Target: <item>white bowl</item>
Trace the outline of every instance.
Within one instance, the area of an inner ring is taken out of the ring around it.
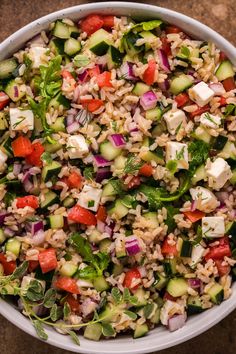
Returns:
[[[174,24],[180,27],[188,33],[197,38],[213,41],[219,48],[225,52],[236,66],[236,48],[232,46],[229,42],[213,30],[199,22],[179,13],[167,9],[145,4],[118,2],[103,2],[72,7],[50,14],[29,24],[13,34],[0,45],[0,60],[9,56],[23,46],[32,37],[48,27],[49,23],[59,18],[63,18],[68,17],[72,19],[79,19],[91,13],[96,13],[122,15],[131,16],[137,18],[160,18],[166,21]],[[190,317],[184,327],[175,332],[171,333],[161,326],[149,332],[147,336],[135,340],[130,336],[120,336],[114,339],[97,342],[90,341],[81,337],[81,346],[74,345],[69,336],[64,336],[49,328],[47,331],[49,335],[48,343],[67,350],[80,353],[96,354],[136,354],[147,353],[167,348],[186,341],[196,336],[205,331],[220,321],[236,308],[236,283],[233,287],[233,295],[219,306],[215,306],[211,309],[201,314]],[[10,304],[0,300],[0,313],[18,327],[33,336],[37,337],[30,321]]]

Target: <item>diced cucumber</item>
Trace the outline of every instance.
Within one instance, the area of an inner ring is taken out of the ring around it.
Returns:
[[[124,206],[130,209],[135,207],[137,203],[136,201],[136,197],[132,195],[127,194],[121,198],[121,201]]]
[[[202,305],[201,300],[199,296],[189,296],[187,302],[187,313],[190,315],[203,312],[205,310],[202,307]]]
[[[192,178],[192,184],[195,185],[201,180],[205,180],[207,176],[206,173],[205,167],[206,166],[202,165],[198,167],[195,172]]]
[[[112,214],[117,219],[121,219],[127,215],[129,211],[129,209],[123,205],[123,204],[120,199],[118,199],[115,201],[115,205],[112,208],[108,210],[108,214],[111,216]]]
[[[68,208],[72,207],[75,203],[75,199],[69,196],[65,198],[63,202],[63,206],[67,208]]]
[[[122,171],[124,170],[127,159],[127,158],[121,155],[119,155],[119,156],[115,158],[114,163],[115,169],[118,170],[122,170]]]
[[[228,60],[223,60],[225,61],[222,61],[215,73],[216,76],[219,81],[222,81],[230,77],[232,77],[236,74],[235,73],[233,69],[232,63]]]
[[[94,243],[96,244],[100,243],[100,242],[102,238],[101,234],[102,235],[97,229],[94,229],[88,237],[90,243]]]
[[[36,136],[39,136],[43,130],[42,122],[41,119],[36,116],[34,116],[34,132]]]
[[[69,109],[70,107],[70,102],[66,97],[61,94],[63,93],[59,93],[50,101],[49,105],[50,109],[51,107],[55,108],[59,108],[59,107],[61,104],[64,108]]]
[[[159,227],[159,223],[157,217],[157,213],[155,212],[148,212],[141,215],[148,221],[151,228],[157,228]]]
[[[5,92],[10,98],[13,102],[18,102],[21,98],[25,96],[25,92],[22,87],[22,85],[17,84],[15,80],[11,80],[7,85],[5,88]]]
[[[4,130],[8,128],[8,124],[5,113],[4,112],[0,112],[0,130]]]
[[[166,132],[167,130],[166,125],[164,121],[161,121],[153,128],[151,134],[152,132],[152,137],[154,137],[154,138],[159,136]]]
[[[89,39],[88,44],[89,49],[96,55],[101,56],[105,55],[107,52],[111,43],[110,36],[110,34],[106,31],[103,29],[99,29],[99,30],[92,34]]]
[[[100,252],[107,253],[109,253],[109,249],[112,243],[112,241],[110,239],[106,238],[107,239],[103,239],[99,244],[99,248]]]
[[[103,187],[102,196],[103,197],[115,196],[117,193],[117,192],[114,188],[112,184],[112,183],[109,182]]]
[[[127,255],[125,244],[126,243],[119,243],[121,244],[116,244],[115,246],[115,250],[116,258],[120,259],[126,257]]]
[[[7,135],[6,139],[4,139],[3,143],[1,145],[3,152],[7,154],[7,156],[12,157],[13,153],[11,144],[12,142],[12,140],[9,135],[8,137]]]
[[[98,291],[101,292],[109,289],[110,285],[109,284],[105,279],[103,276],[102,276],[95,278],[93,281],[94,288]]]
[[[113,68],[121,65],[123,60],[123,55],[118,49],[113,46],[110,46],[108,50],[107,57],[108,55],[107,63],[109,71],[110,70]]]
[[[141,307],[139,306],[144,306],[148,303],[147,302],[148,297],[149,297],[147,292],[145,292],[145,290],[141,288],[137,289],[134,293],[134,294],[138,301],[137,302],[136,306]]]
[[[59,271],[62,276],[71,277],[75,274],[78,268],[75,264],[72,264],[71,262],[67,262],[63,264],[59,270]]]
[[[59,199],[56,193],[51,191],[47,192],[44,196],[44,198],[41,202],[40,205],[42,209],[44,209],[50,206],[59,202]]]
[[[58,175],[61,170],[62,166],[59,162],[55,161],[52,161],[51,163],[44,166],[42,170],[42,178],[45,183],[54,177],[54,178],[58,176]]]
[[[160,320],[160,309],[158,308],[157,307],[154,313],[150,319],[150,322],[154,324],[158,324]]]
[[[117,312],[113,304],[108,304],[103,311],[99,314],[99,318],[100,318],[102,323],[106,323],[113,322],[116,320],[117,316]]]
[[[232,221],[232,222],[227,223],[226,226],[225,234],[228,235],[235,236],[234,238],[233,236],[233,241],[235,238],[235,242],[236,240],[236,221]]]
[[[65,118],[63,117],[58,117],[54,123],[50,125],[50,128],[54,130],[56,132],[64,132],[66,131],[65,124]]]
[[[121,149],[114,147],[110,141],[104,141],[100,146],[100,151],[102,156],[109,161],[113,160],[122,153],[122,149]]]
[[[84,332],[84,337],[90,340],[99,341],[102,334],[102,325],[99,323],[93,323],[88,325],[87,325]]]
[[[199,139],[197,140],[201,140],[209,144],[211,141],[212,137],[204,127],[200,125],[201,126],[198,126],[193,134],[192,134],[194,138]]]
[[[174,297],[180,297],[188,293],[187,292],[188,285],[186,280],[182,278],[174,278],[168,281],[167,288],[168,293]]]
[[[0,245],[1,245],[5,242],[6,238],[5,234],[4,233],[2,228],[0,228]]]
[[[63,55],[64,53],[64,46],[65,40],[63,39],[58,38],[54,38],[50,40],[49,45],[50,50],[54,53],[58,55]]]
[[[236,184],[236,168],[232,170],[232,177],[230,179],[230,183],[234,185]]]
[[[128,55],[132,57],[133,57],[142,52],[145,48],[145,46],[144,45],[138,46],[136,46],[136,43],[138,39],[142,38],[140,35],[131,31],[124,35],[122,39],[122,43],[123,47]]]
[[[114,264],[113,268],[112,273],[114,276],[120,275],[123,271],[123,267],[124,268],[122,264]]]
[[[166,259],[163,263],[164,270],[166,275],[169,276],[171,276],[177,273],[176,268],[176,258],[169,258],[171,259]]]
[[[135,329],[133,337],[136,339],[137,338],[139,338],[145,336],[148,332],[149,330],[147,324],[141,324],[137,325],[136,329]]]
[[[154,276],[155,277],[155,281],[153,285],[157,290],[161,290],[162,289],[167,285],[168,280],[169,279],[161,274],[162,273],[156,272]]]
[[[77,38],[79,36],[80,32],[78,27],[74,26],[69,26],[70,36],[73,38]]]
[[[176,95],[184,91],[193,85],[193,79],[191,76],[183,74],[179,75],[181,76],[176,77],[171,81],[170,88],[170,92]]]
[[[157,107],[146,111],[145,114],[146,119],[152,120],[153,121],[157,121],[161,119],[162,115],[163,114],[161,108],[159,107]]]
[[[50,227],[53,229],[60,229],[64,227],[64,219],[63,215],[50,215],[49,218]]]
[[[192,251],[192,243],[188,240],[182,240],[182,244],[180,252],[180,257],[191,257]]]
[[[46,141],[43,145],[46,152],[53,153],[54,153],[61,149],[62,147],[62,145],[58,142],[54,142],[56,143],[51,144],[47,142]]]
[[[234,143],[230,141],[228,141],[225,145],[221,152],[220,152],[219,156],[221,156],[226,159],[230,159],[229,158],[233,160],[236,160],[236,147]]]
[[[140,158],[145,161],[148,162],[154,161],[158,164],[159,164],[163,165],[164,163],[164,159],[158,155],[157,154],[157,153],[150,151],[145,151],[140,153]]]
[[[58,21],[57,20],[53,29],[53,35],[58,38],[65,39],[71,38],[70,37],[70,32],[69,27],[68,25],[64,23],[59,20]]]
[[[224,292],[223,288],[219,283],[215,283],[210,289],[208,289],[207,293],[210,297],[212,302],[216,304],[220,304],[224,299]]]
[[[72,56],[76,55],[81,49],[81,43],[76,39],[74,38],[70,38],[66,40],[64,44],[64,51],[67,55]]]
[[[4,79],[9,78],[12,76],[13,71],[17,68],[18,64],[16,59],[14,58],[9,58],[11,59],[6,59],[0,62],[0,79]]]
[[[226,136],[220,135],[215,139],[213,146],[212,145],[213,149],[220,151],[223,149],[228,140],[228,138]]]
[[[132,91],[135,95],[140,96],[141,96],[145,93],[149,91],[150,91],[151,87],[150,86],[143,83],[144,82],[139,82],[137,83],[136,83]]]
[[[6,252],[10,252],[14,254],[17,258],[19,256],[21,247],[21,243],[18,239],[14,238],[9,238],[11,239],[8,239],[5,245],[5,248]]]
[[[149,41],[152,41],[157,39],[157,37],[150,31],[143,31],[139,33],[140,36],[145,39],[148,40],[145,44],[145,51],[147,51],[151,49],[151,45],[147,42]]]

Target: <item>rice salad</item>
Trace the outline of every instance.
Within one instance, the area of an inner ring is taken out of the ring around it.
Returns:
[[[172,332],[184,326],[188,316],[199,313],[219,304],[230,297],[232,283],[236,276],[236,144],[236,103],[235,68],[225,54],[212,43],[194,39],[177,27],[156,19],[137,23],[131,18],[92,14],[77,22],[66,19],[56,21],[45,31],[35,37],[10,58],[0,62],[0,282],[0,295],[11,299],[22,313],[30,319],[39,337],[45,341],[48,337],[45,325],[70,336],[79,345],[79,334],[92,341],[115,336],[122,333],[131,333],[135,339],[143,336],[156,326],[163,325]]]

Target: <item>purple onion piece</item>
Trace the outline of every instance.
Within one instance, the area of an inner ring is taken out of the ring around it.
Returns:
[[[201,285],[201,283],[202,283],[200,279],[196,278],[191,278],[189,279],[188,280],[188,284],[191,288],[196,289],[200,289]]]
[[[140,252],[140,248],[137,238],[134,236],[129,236],[131,237],[127,237],[125,241],[125,246],[126,250],[129,255],[134,255]]]
[[[140,104],[144,110],[148,110],[154,108],[155,108],[158,99],[157,98],[157,97],[153,91],[148,91],[141,96],[140,100]]]
[[[21,165],[19,162],[14,162],[13,167],[13,173],[15,176],[19,176],[18,175],[21,171],[22,166]]]
[[[2,226],[5,220],[5,217],[9,215],[9,213],[7,213],[3,211],[4,212],[0,212],[0,226]]]
[[[170,87],[170,83],[168,79],[165,79],[163,82],[159,83],[158,82],[158,87],[164,92],[168,91]]]
[[[83,126],[88,123],[89,123],[92,117],[92,114],[86,110],[85,109],[81,109],[77,114],[75,117],[75,119],[79,124]]]
[[[167,55],[166,54],[161,48],[158,52],[160,61],[160,65],[162,69],[166,72],[170,72],[170,66]]]
[[[88,70],[87,69],[82,72],[83,73],[78,74],[78,78],[80,82],[84,83],[87,78],[88,74]]]
[[[95,155],[94,158],[95,165],[98,167],[107,167],[111,165],[111,161],[109,161],[104,158],[100,155]]]
[[[186,320],[186,316],[182,314],[180,315],[176,315],[172,317],[168,320],[168,327],[171,332],[175,331],[181,328],[185,325]]]
[[[121,134],[113,134],[109,136],[108,139],[112,144],[114,147],[119,148],[124,147],[126,144],[126,142],[123,135]]]
[[[34,186],[32,182],[28,179],[24,181],[23,184],[24,188],[26,192],[30,192],[33,188]]]
[[[99,183],[103,181],[104,179],[108,179],[112,176],[112,172],[111,172],[109,167],[102,167],[98,169],[96,173],[96,177],[95,179],[97,183]]]
[[[71,134],[79,130],[80,126],[78,122],[73,122],[71,125],[67,126],[67,129],[66,127],[68,134]]]
[[[66,121],[66,126],[70,126],[74,121],[74,115],[71,114],[67,116]]]
[[[15,232],[16,231],[14,231],[8,227],[5,227],[4,229],[4,233],[5,235],[10,237],[14,236]]]
[[[98,220],[97,223],[97,230],[102,233],[104,232],[105,228],[105,223],[101,222],[103,221]]]
[[[133,66],[134,64],[130,62],[126,62],[121,65],[120,70],[122,77],[127,80],[137,81],[139,79],[135,77],[133,70]]]
[[[17,98],[19,97],[19,91],[17,86],[15,86],[13,87],[14,91],[14,97]]]

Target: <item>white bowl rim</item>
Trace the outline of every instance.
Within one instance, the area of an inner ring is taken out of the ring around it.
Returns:
[[[68,338],[58,333],[52,329],[48,329],[49,337],[47,343],[63,349],[79,353],[96,354],[139,354],[162,350],[184,342],[206,331],[220,321],[236,308],[236,283],[233,287],[234,291],[230,298],[219,306],[215,306],[211,309],[196,316],[191,317],[185,326],[179,330],[171,333],[160,327],[150,332],[148,336],[134,340],[130,337],[124,337],[111,340],[104,340],[100,342],[94,342],[81,338],[81,346],[79,347]],[[122,11],[137,11],[141,14],[144,10],[145,16],[154,17],[162,16],[165,20],[172,19],[168,22],[181,26],[186,31],[199,34],[199,38],[210,38],[221,49],[225,51],[229,58],[236,64],[236,48],[223,37],[212,29],[198,21],[187,16],[169,9],[143,3],[123,2],[102,2],[100,3],[92,3],[74,6],[54,12],[30,23],[14,33],[6,39],[0,45],[0,60],[6,57],[5,53],[11,54],[17,49],[23,46],[22,38],[29,40],[32,36],[32,30],[39,32],[51,22],[58,18],[68,17],[81,17],[81,13],[86,14],[98,11],[106,13],[118,13]],[[38,338],[30,321],[11,305],[0,298],[0,314],[2,315],[15,325],[27,333]],[[13,46],[11,50],[7,47]],[[160,335],[163,339],[158,338]],[[146,12],[150,12],[149,16]],[[21,42],[20,47],[18,42]]]

